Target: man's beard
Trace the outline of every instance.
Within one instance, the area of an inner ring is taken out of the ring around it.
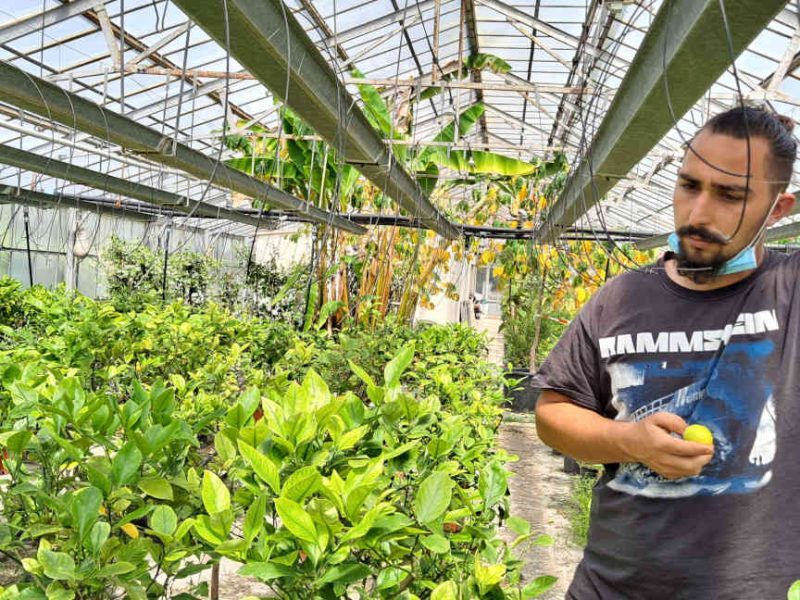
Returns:
[[[727,244],[727,240],[723,239],[706,229],[692,226],[684,226],[677,230],[680,240],[680,252],[675,255],[678,274],[689,279],[697,284],[705,284],[717,277],[721,269],[728,260],[721,248],[714,256],[704,260],[693,260],[688,257],[684,247],[683,237],[691,235],[706,241],[723,245]]]

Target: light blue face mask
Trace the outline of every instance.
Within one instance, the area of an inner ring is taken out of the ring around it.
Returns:
[[[732,274],[755,269],[758,265],[755,248],[755,245],[748,245],[736,255],[727,261],[712,273],[716,276]],[[680,242],[679,237],[676,232],[672,232],[668,238],[668,244],[671,250],[676,254],[680,254]]]

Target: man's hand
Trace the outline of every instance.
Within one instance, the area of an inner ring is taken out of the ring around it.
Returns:
[[[676,479],[699,475],[704,466],[711,461],[714,451],[713,446],[687,441],[674,437],[671,432],[682,436],[688,424],[680,417],[671,413],[659,412],[639,422],[631,424],[625,443],[627,453],[634,458],[636,462],[640,462],[667,479]]]

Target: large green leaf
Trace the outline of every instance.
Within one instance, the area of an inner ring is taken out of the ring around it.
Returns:
[[[287,566],[272,562],[251,562],[243,566],[238,572],[240,576],[246,576],[255,577],[263,581],[270,581],[274,579],[295,575],[295,570]]]
[[[139,480],[137,486],[146,494],[152,497],[164,500],[173,500],[173,489],[171,484],[163,477],[147,477]]]
[[[510,157],[491,152],[474,150],[470,154],[472,164],[469,173],[488,174],[495,174],[505,176],[519,176],[530,175],[536,173],[539,166]]]
[[[317,534],[312,518],[299,504],[286,498],[277,498],[275,501],[275,507],[282,522],[291,533],[301,540],[312,543],[316,542]]]
[[[547,591],[554,585],[558,578],[554,576],[545,575],[537,578],[532,582],[523,588],[522,592],[523,598],[527,599],[539,597]]]
[[[387,139],[391,134],[392,128],[392,120],[388,107],[378,91],[373,86],[359,83],[358,88],[360,96],[364,104],[367,117],[380,133]],[[356,78],[363,78],[363,74],[353,68],[352,75]]]
[[[415,341],[407,342],[398,353],[384,368],[384,383],[386,388],[390,388],[398,385],[401,376],[410,365],[414,358],[415,346]]]
[[[318,581],[322,584],[334,583],[343,585],[347,585],[366,578],[371,572],[370,568],[364,564],[352,562],[346,562],[335,566],[326,570],[322,577]]]
[[[89,533],[88,537],[85,544],[92,552],[98,552],[109,536],[111,528],[107,522],[101,521],[97,521],[93,526]]]
[[[441,582],[436,588],[433,589],[430,598],[432,600],[458,600],[458,588],[455,582],[451,581]]]
[[[143,455],[135,443],[129,441],[119,450],[112,460],[111,477],[112,483],[118,486],[124,485],[135,482],[138,476],[138,471],[143,459]]]
[[[445,554],[450,552],[450,544],[448,539],[441,535],[437,534],[433,534],[422,538],[420,540],[423,546],[436,554]]]
[[[239,450],[245,460],[250,466],[258,477],[270,486],[274,493],[278,494],[280,491],[280,485],[279,470],[272,461],[266,456],[241,440],[238,443]]]
[[[266,516],[267,499],[266,495],[261,494],[249,507],[243,525],[243,532],[246,540],[250,543],[256,538],[263,528],[265,514]]]
[[[206,470],[204,472],[201,493],[203,504],[207,512],[212,515],[229,509],[231,505],[230,494],[229,490],[218,476],[213,472]]]
[[[441,517],[447,509],[451,501],[454,483],[448,474],[437,471],[428,476],[422,483],[418,489],[414,504],[415,515],[420,523],[427,524]]]
[[[787,595],[787,600],[800,600],[800,579],[799,581],[794,582],[790,588]]]
[[[459,138],[463,137],[468,134],[475,124],[485,112],[485,107],[483,103],[478,102],[467,108],[458,115],[458,128]],[[436,142],[455,142],[456,124],[455,119],[442,129],[432,140]]]
[[[301,502],[308,496],[316,491],[321,483],[321,476],[315,466],[305,466],[292,473],[286,480],[283,485],[280,496],[297,502]]]
[[[61,552],[53,552],[40,546],[37,554],[37,558],[46,576],[54,580],[69,581],[75,579],[75,563],[73,559],[69,554]]]
[[[507,490],[507,475],[501,464],[497,461],[493,460],[488,465],[484,466],[480,473],[478,489],[484,501],[484,510],[490,509],[503,499]]]
[[[103,497],[101,491],[94,487],[87,487],[75,493],[71,506],[71,510],[73,522],[77,529],[79,540],[82,542],[87,535],[97,519],[102,502]]]
[[[152,530],[160,534],[167,536],[171,536],[175,531],[177,527],[177,515],[171,507],[164,505],[158,505],[149,517],[149,525]]]

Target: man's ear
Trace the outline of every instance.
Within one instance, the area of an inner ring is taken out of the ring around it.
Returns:
[[[795,194],[788,192],[784,192],[779,195],[778,199],[767,221],[767,226],[771,226],[790,214],[795,204]]]

